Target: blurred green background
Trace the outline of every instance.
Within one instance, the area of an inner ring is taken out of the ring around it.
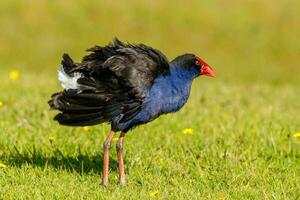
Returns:
[[[294,134],[300,131],[300,66],[299,62],[300,52],[300,0],[245,0],[159,1],[155,0],[111,1],[106,0],[78,1],[0,0],[0,199],[151,199],[153,193],[156,199],[261,199],[299,199],[300,183],[299,169],[300,163],[300,144]],[[52,120],[56,112],[50,112],[47,103],[51,94],[62,89],[56,77],[62,54],[68,52],[75,61],[79,61],[86,54],[85,50],[95,45],[106,45],[115,36],[122,40],[134,43],[144,43],[160,50],[171,60],[178,55],[188,52],[197,54],[213,67],[217,74],[217,79],[202,77],[194,81],[190,99],[181,111],[175,114],[163,116],[153,122],[130,131],[125,140],[125,159],[128,184],[124,187],[119,187],[115,148],[111,152],[111,163],[110,186],[106,188],[99,187],[102,164],[102,143],[109,129],[108,125],[93,126],[88,132],[80,128],[62,127]],[[193,134],[187,135],[182,133],[185,128],[193,128]]]
[[[115,36],[123,40],[131,42],[141,42],[159,49],[166,54],[169,59],[186,52],[197,53],[216,69],[219,78],[228,81],[243,80],[250,81],[293,82],[299,82],[300,67],[299,62],[300,47],[299,2],[294,0],[271,0],[219,1],[215,0],[193,1],[123,1],[71,1],[28,1],[13,0],[0,2],[0,69],[9,69],[13,68],[31,72],[40,71],[47,72],[55,72],[59,65],[62,53],[66,52],[71,54],[78,62],[85,53],[84,50],[96,44],[105,45]]]

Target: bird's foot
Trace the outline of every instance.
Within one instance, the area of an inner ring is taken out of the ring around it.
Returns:
[[[126,184],[125,176],[124,178],[120,178],[119,180],[119,184],[122,186]]]
[[[108,185],[108,181],[105,181],[103,179],[101,184],[103,187],[107,187]]]

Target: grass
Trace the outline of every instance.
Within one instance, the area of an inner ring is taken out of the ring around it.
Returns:
[[[153,1],[142,2],[113,3],[109,1],[83,1],[77,4],[66,1],[29,1],[25,4],[20,1],[0,1],[0,81],[0,100],[3,104],[0,108],[0,163],[5,164],[6,168],[0,168],[0,199],[299,199],[300,181],[300,143],[293,138],[293,134],[300,131],[300,107],[299,52],[300,48],[298,19],[300,15],[296,9],[299,3],[295,1],[268,1],[249,0],[244,2],[194,1],[175,4],[170,1],[159,2]],[[175,114],[163,116],[149,124],[134,129],[125,138],[125,159],[128,184],[124,187],[119,187],[116,155],[114,144],[111,153],[110,184],[108,188],[100,187],[100,173],[102,169],[102,144],[109,129],[108,125],[94,126],[91,131],[85,131],[81,128],[70,128],[58,126],[52,119],[56,112],[50,112],[46,103],[52,93],[61,89],[55,76],[62,52],[68,52],[78,61],[84,54],[83,50],[95,44],[104,44],[115,35],[129,41],[141,41],[161,49],[170,58],[187,51],[198,53],[217,71],[218,79],[211,79],[202,77],[194,82],[190,99],[183,109]],[[14,69],[20,70],[20,78],[14,81],[9,78],[9,72]],[[182,133],[185,128],[193,128],[193,135],[187,135]]]

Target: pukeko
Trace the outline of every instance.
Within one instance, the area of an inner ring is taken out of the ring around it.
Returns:
[[[75,126],[82,126],[95,125],[107,122],[111,124],[111,129],[103,145],[103,170],[102,185],[108,186],[109,154],[109,150],[111,145],[111,141],[117,131],[122,131],[116,145],[119,171],[119,178],[120,184],[125,184],[125,176],[123,152],[123,141],[124,137],[129,130],[139,125],[147,123],[164,114],[178,111],[186,102],[189,97],[192,81],[200,75],[215,77],[215,74],[211,67],[198,56],[194,54],[185,54],[177,57],[173,61],[169,62],[165,55],[158,50],[142,44],[131,44],[122,42],[115,38],[113,42],[104,47],[96,46],[87,50],[91,53],[84,57],[81,63],[76,63],[65,53],[58,74],[58,78],[64,90],[52,95],[51,99],[48,103],[52,109],[56,109],[60,111],[54,118],[60,125]]]

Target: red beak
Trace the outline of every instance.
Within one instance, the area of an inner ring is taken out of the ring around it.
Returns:
[[[203,60],[198,56],[196,54],[195,57],[202,65],[201,72],[200,70],[200,75],[203,75],[211,77],[216,77],[216,75],[212,68]]]
[[[203,75],[211,77],[216,77],[216,75],[212,68],[211,67],[207,65],[203,65],[200,72],[200,75]]]

